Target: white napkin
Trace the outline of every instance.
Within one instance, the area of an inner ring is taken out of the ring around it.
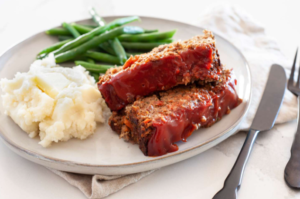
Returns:
[[[292,64],[286,60],[275,41],[266,36],[264,28],[243,12],[235,7],[225,6],[217,6],[217,7],[210,8],[197,24],[222,36],[232,42],[237,47],[240,49],[248,61],[253,81],[252,90],[252,102],[247,116],[241,125],[241,129],[248,129],[250,126],[258,105],[267,79],[270,66],[274,63],[276,63],[287,67]],[[102,198],[120,190],[125,187],[140,180],[153,172],[153,170],[136,174],[121,176],[85,175],[75,174],[52,170],[55,173],[63,178],[72,185],[80,189],[87,197],[92,199],[97,198]],[[275,123],[283,123],[295,119],[297,114],[297,102],[295,97],[288,90],[285,95],[283,104],[278,117]]]
[[[271,65],[275,63],[287,68],[291,68],[292,62],[288,61],[281,51],[279,47],[275,41],[267,36],[263,27],[244,12],[236,7],[220,5],[212,8],[207,11],[197,24],[198,25],[214,32],[225,38],[235,45],[243,54],[249,63],[252,81],[252,94],[251,103],[248,114],[242,123],[240,128],[244,130],[249,129],[262,95]],[[285,94],[283,103],[276,121],[276,123],[283,123],[295,119],[297,116],[297,100],[291,92],[287,91]],[[222,60],[222,55],[219,56]]]
[[[120,175],[118,176],[96,175],[89,175],[69,173],[56,170],[48,169],[64,179],[72,185],[76,187],[81,191],[82,191],[87,198],[96,199],[103,198],[118,191],[131,184],[136,182],[150,174],[156,170],[153,170],[124,176]]]

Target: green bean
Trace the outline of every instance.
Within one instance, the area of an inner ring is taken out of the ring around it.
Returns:
[[[44,54],[37,55],[36,57],[37,61],[38,59],[42,59],[46,57],[48,54],[46,53],[42,53]]]
[[[176,31],[177,30],[171,30],[173,31],[164,32],[160,32],[148,33],[136,35],[122,35],[118,37],[120,41],[124,41],[139,42],[144,42],[155,41],[162,40],[170,38],[172,38]]]
[[[88,33],[89,32],[93,30],[94,29],[86,26],[84,26],[80,24],[72,23],[71,25],[79,32],[82,34]]]
[[[100,35],[96,36],[83,44],[82,45],[70,50],[60,54],[55,55],[56,63],[60,63],[66,61],[74,59],[77,56],[82,54],[91,49],[96,47],[101,43],[114,38],[122,34],[136,34],[140,33],[144,31],[142,28],[136,27],[131,27],[127,26],[129,27],[122,27],[116,28],[110,31],[108,31]]]
[[[124,64],[126,62],[127,58],[125,51],[123,47],[118,39],[119,38],[114,38],[114,39],[109,41],[109,43],[112,48],[119,59],[121,64]],[[100,26],[104,26],[106,23],[104,19],[98,15],[98,14],[94,8],[91,8],[90,10],[90,14],[91,14],[94,21],[95,22]]]
[[[167,44],[163,42],[149,43],[132,42],[121,42],[122,46],[126,49],[131,50],[138,50],[147,51],[151,50],[156,47],[160,45]]]
[[[145,29],[144,32],[147,33],[151,33],[158,32],[158,29],[150,30]]]
[[[173,39],[171,38],[162,40],[155,41],[151,41],[148,43],[172,43],[173,41]]]
[[[87,59],[89,59],[85,54],[81,54],[83,55],[80,55],[73,59],[72,61],[78,60],[82,61],[86,61],[87,63]]]
[[[88,58],[85,60],[89,63],[95,64],[95,61],[93,59],[89,58]]]
[[[100,26],[97,25],[93,25],[87,24],[80,24],[80,25],[94,29]]]
[[[54,28],[50,29],[46,31],[45,30],[46,34],[51,35],[59,35],[72,36],[72,35],[69,31],[64,28]]]
[[[96,52],[92,51],[87,51],[85,55],[88,57],[93,58],[95,60],[102,62],[113,64],[119,65],[121,64],[119,59],[117,59],[119,58],[105,53]]]
[[[89,9],[89,13],[90,13],[93,19],[93,21],[101,27],[105,25],[106,23],[103,18],[98,15],[94,8],[90,8],[92,9]]]
[[[72,26],[68,23],[64,22],[63,21],[62,26],[68,30],[72,35],[74,38],[78,38],[80,35],[80,33]]]
[[[173,39],[171,38],[167,39],[161,40],[152,41],[144,42],[139,42],[142,43],[172,43],[173,41]],[[129,42],[127,43],[137,43],[135,42],[127,41]]]
[[[75,38],[71,36],[67,36],[59,35],[58,38],[59,41],[69,40],[68,39],[72,40]]]
[[[38,53],[38,55],[47,54],[59,48],[65,44],[72,40],[73,39],[69,39],[69,40],[62,41],[55,44],[51,46],[50,46]]]
[[[94,51],[104,53],[108,53],[100,47],[101,44],[95,48],[91,49],[91,51]],[[104,43],[105,43],[105,42],[104,41]]]
[[[82,35],[74,40],[67,43],[60,48],[55,51],[54,54],[55,55],[62,53],[77,47],[86,42],[90,40],[94,37],[114,28],[118,27],[123,25],[134,21],[139,20],[139,17],[133,16],[134,17],[129,17],[121,18],[117,19],[110,23],[102,27],[98,27],[87,33]]]
[[[105,20],[101,17],[99,15],[93,7],[89,10],[89,12],[91,15],[94,22],[100,26],[100,27],[105,25],[106,24]],[[101,48],[105,51],[111,54],[112,55],[116,55],[118,54],[112,46],[112,42],[110,41],[106,41],[108,42],[105,42],[101,44],[100,43],[100,48]]]
[[[110,43],[116,54],[119,59],[121,64],[123,65],[127,60],[126,52],[125,51],[123,47],[118,39],[119,38],[115,38],[111,40],[110,39]]]
[[[104,42],[100,44],[99,45],[100,48],[105,51],[112,55],[116,55],[116,54],[114,50],[108,41],[106,42]]]
[[[99,80],[99,74],[95,73],[91,73],[91,74],[94,78],[97,83]]]
[[[113,65],[104,65],[92,64],[87,62],[81,61],[75,61],[75,65],[80,65],[85,68],[87,69],[85,70],[87,70],[94,73],[105,73],[107,69],[114,67]]]
[[[89,12],[91,15],[94,22],[100,26],[100,27],[105,25],[106,24],[105,20],[101,17],[99,16],[94,7],[91,7],[89,10]],[[101,49],[111,54],[112,55],[116,55],[116,53],[112,47],[110,42],[108,41],[103,43],[102,43],[99,45]]]
[[[143,53],[139,52],[126,52],[127,57],[133,56],[134,58],[135,55],[139,55]]]

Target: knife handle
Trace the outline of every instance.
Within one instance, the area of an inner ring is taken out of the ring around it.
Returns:
[[[300,100],[298,96],[298,124],[297,129],[292,146],[291,151],[291,156],[286,166],[284,173],[285,180],[288,185],[293,188],[300,188],[300,119],[299,115],[300,107]]]
[[[250,129],[247,136],[239,155],[231,171],[225,180],[223,188],[212,198],[215,199],[236,199],[237,197],[237,192],[241,184],[242,179],[244,170],[249,157],[252,150],[252,148],[259,131]]]

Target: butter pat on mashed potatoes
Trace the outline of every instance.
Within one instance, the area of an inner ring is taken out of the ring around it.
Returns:
[[[39,143],[44,147],[50,146],[52,142],[65,141],[73,138],[85,139],[96,131],[96,122],[104,122],[103,111],[108,109],[98,90],[93,77],[89,76],[88,72],[83,67],[79,66],[71,68],[57,66],[53,55],[51,55],[42,60],[36,60],[31,66],[29,72],[25,73],[17,73],[13,79],[9,80],[5,78],[0,81],[2,89],[6,94],[2,95],[3,100],[3,104],[7,114],[32,138],[39,135],[41,141]]]

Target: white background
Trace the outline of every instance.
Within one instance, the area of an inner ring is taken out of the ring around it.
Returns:
[[[233,0],[222,1],[212,0],[208,1],[200,0],[179,0],[173,1],[153,0],[149,1],[135,0],[69,0],[0,0],[0,55],[17,42],[35,33],[58,25],[64,21],[69,22],[89,17],[87,10],[88,6],[94,6],[103,15],[140,15],[160,17],[191,23],[195,23],[206,9],[214,4],[222,3],[236,5],[241,8],[255,19],[265,26],[267,34],[277,40],[283,52],[289,59],[293,58],[296,48],[300,43],[300,0],[280,0],[276,1],[256,0],[247,1]],[[216,147],[186,161],[163,168],[139,182],[107,198],[193,198],[210,199],[221,187],[223,182],[234,162],[245,137],[245,133],[241,133],[232,137]],[[282,125],[277,125],[273,130],[260,134],[246,170],[242,186],[239,192],[239,198],[246,199],[267,199],[300,198],[300,192],[290,190],[285,184],[283,178],[283,169],[289,157],[289,151],[296,126],[295,122]],[[69,198],[76,199],[85,198],[81,192],[67,183],[62,179],[41,166],[32,163],[16,155],[8,149],[0,141],[0,199],[28,198],[33,199]]]

